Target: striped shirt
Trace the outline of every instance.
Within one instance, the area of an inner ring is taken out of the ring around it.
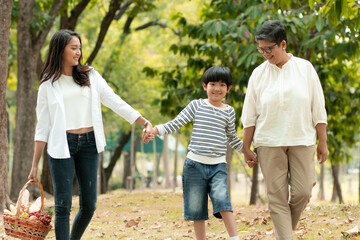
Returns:
[[[198,99],[190,102],[178,115],[174,120],[164,124],[156,126],[160,135],[164,135],[175,132],[188,123],[193,121],[193,129],[188,151],[187,157],[192,160],[207,164],[216,164],[226,162],[226,144],[228,143],[234,149],[241,153],[243,145],[242,141],[237,137],[235,127],[235,110],[229,105],[225,108],[219,108],[212,105],[206,100],[202,99]]]

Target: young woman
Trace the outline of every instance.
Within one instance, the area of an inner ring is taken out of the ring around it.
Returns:
[[[52,177],[55,201],[55,229],[56,239],[62,240],[75,239],[80,239],[89,223],[96,208],[97,192],[97,182],[98,154],[103,151],[106,144],[103,127],[101,108],[101,103],[110,108],[130,123],[136,122],[146,127],[145,131],[151,131],[152,125],[128,104],[115,94],[98,72],[92,68],[81,64],[82,54],[80,37],[77,33],[67,30],[60,30],[52,37],[46,62],[42,73],[38,95],[36,112],[38,121],[35,134],[35,149],[32,167],[28,179],[37,181],[38,162],[47,143],[48,159]],[[74,220],[70,234],[69,216],[72,204],[72,188],[74,171],[76,174],[79,185],[79,210]]]

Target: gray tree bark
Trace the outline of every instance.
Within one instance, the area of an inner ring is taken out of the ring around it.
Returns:
[[[171,187],[170,174],[170,160],[168,144],[168,135],[165,135],[164,138],[163,147],[163,151],[164,169],[164,183],[165,188],[169,188]]]
[[[9,35],[11,20],[12,0],[0,0],[0,33],[1,31],[0,40],[0,106],[0,182],[2,183],[0,187],[0,213],[2,213],[4,208],[8,208],[10,202],[9,193],[8,170],[8,146],[7,123],[7,117],[6,94],[7,79],[8,71],[8,57],[9,39]]]
[[[27,177],[31,167],[34,146],[35,116],[35,108],[36,102],[34,85],[39,54],[52,25],[64,1],[65,0],[55,0],[48,14],[50,18],[41,30],[32,29],[30,23],[34,20],[33,11],[36,0],[19,0],[19,13],[17,31],[17,41],[18,51],[17,55],[18,67],[17,102],[16,122],[14,142],[14,155],[10,196],[13,200],[17,199],[20,190],[27,181]]]
[[[325,200],[324,189],[324,180],[325,168],[324,164],[321,164],[320,169],[320,177],[319,181],[320,183],[318,197],[319,200]]]
[[[123,187],[126,188],[127,177],[129,176],[133,177],[135,173],[131,173],[131,165],[130,152],[124,156],[124,164],[123,181]],[[133,146],[135,154],[134,155],[134,162],[136,165],[136,151],[139,147],[140,146],[141,136],[140,136],[136,134],[134,137],[135,137],[134,145]],[[132,185],[135,186],[135,184]],[[130,175],[132,174],[133,176]]]
[[[101,180],[101,193],[106,193],[108,188],[108,183],[114,168],[117,162],[121,155],[122,151],[122,150],[125,145],[129,140],[131,135],[131,132],[126,133],[122,131],[118,144],[111,157],[110,162],[106,168],[103,167],[103,163],[100,164]]]
[[[341,186],[339,179],[339,173],[340,167],[339,163],[335,163],[337,164],[331,164],[332,173],[333,177],[333,192],[331,201],[336,201],[337,197],[339,200],[340,205],[342,202],[343,204],[343,200]]]
[[[173,185],[173,191],[175,191],[177,186],[177,173],[178,165],[177,167],[178,159],[178,148],[179,136],[179,132],[176,132],[176,140],[175,151],[174,164]]]
[[[256,164],[253,168],[252,183],[251,188],[250,203],[248,204],[253,205],[255,205],[258,197],[258,192],[259,192],[258,188],[259,188],[258,178],[259,164]]]

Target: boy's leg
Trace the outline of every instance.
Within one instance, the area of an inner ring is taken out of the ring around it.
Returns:
[[[183,180],[182,178],[183,186],[184,212],[184,220],[196,221],[207,220],[208,218],[208,205],[207,184],[207,180],[204,176],[204,164],[199,163],[189,159],[186,159],[184,164],[183,171]]]
[[[226,228],[229,235],[229,237],[233,237],[237,236],[237,231],[235,219],[233,212],[229,211],[221,211],[220,213],[221,215]]]
[[[213,206],[214,216],[218,218],[222,218],[224,222],[225,226],[230,237],[236,237],[237,235],[236,227],[235,218],[233,214],[230,200],[227,189],[228,189],[227,178],[227,167],[225,163],[213,165],[208,165],[208,170],[210,182],[209,183],[209,193]]]
[[[194,225],[195,235],[197,240],[205,240],[206,238],[205,224],[205,220],[201,220],[199,221],[194,221]]]

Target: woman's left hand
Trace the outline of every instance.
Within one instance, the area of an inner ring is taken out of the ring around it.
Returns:
[[[320,164],[324,163],[327,159],[328,153],[327,145],[326,142],[323,142],[319,141],[317,148],[317,158]]]

